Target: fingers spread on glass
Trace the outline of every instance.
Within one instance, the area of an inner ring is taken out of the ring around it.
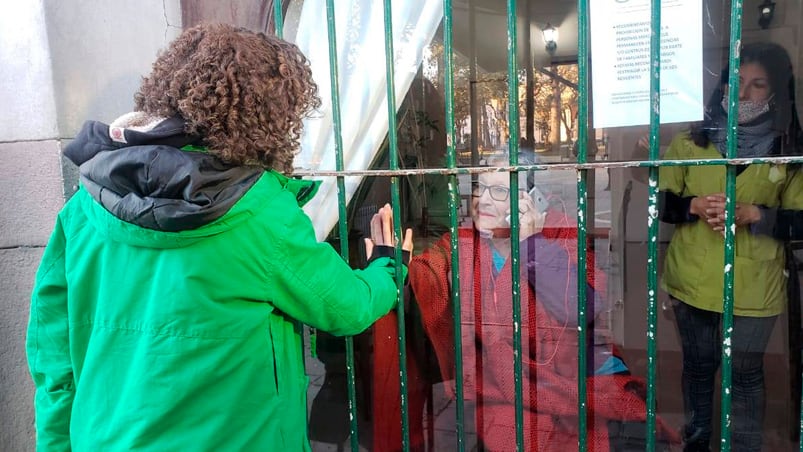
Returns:
[[[370,257],[373,250],[374,246],[384,246],[395,247],[399,241],[395,238],[393,222],[393,212],[390,204],[385,204],[372,218],[370,224],[370,232],[371,238],[365,240],[366,244],[366,254]],[[407,228],[402,243],[403,250],[412,252],[413,246],[413,236],[412,229]]]

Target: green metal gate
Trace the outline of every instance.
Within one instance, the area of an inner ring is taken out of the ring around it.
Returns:
[[[510,162],[503,170],[509,172],[511,193],[519,189],[518,173],[522,171],[573,170],[577,175],[578,325],[578,375],[586,375],[586,321],[586,249],[588,225],[588,173],[599,168],[649,167],[649,195],[646,216],[648,225],[647,340],[648,364],[647,416],[647,450],[656,449],[656,393],[658,290],[658,170],[662,166],[723,165],[727,168],[725,250],[723,269],[725,277],[722,334],[721,451],[730,451],[731,370],[732,366],[730,348],[733,321],[734,289],[734,232],[735,181],[737,166],[753,163],[786,163],[803,161],[799,158],[736,159],[736,119],[739,78],[738,72],[742,22],[742,2],[733,2],[731,8],[729,77],[728,140],[727,158],[700,160],[659,160],[660,90],[660,34],[652,31],[650,44],[651,58],[649,159],[645,161],[588,162],[589,48],[589,3],[581,0],[578,4],[579,127],[577,163],[519,165],[516,146],[519,141],[519,110],[516,102],[509,102]],[[336,177],[339,194],[339,232],[342,257],[348,261],[349,250],[344,177],[360,175],[390,178],[395,235],[401,238],[399,177],[412,174],[445,174],[448,178],[452,262],[459,261],[457,237],[459,202],[458,175],[486,172],[486,167],[457,167],[455,145],[452,0],[443,0],[443,26],[445,83],[445,130],[447,138],[447,168],[399,170],[397,136],[391,10],[391,0],[384,0],[385,59],[388,105],[390,170],[344,171],[334,14],[334,0],[327,0],[326,5],[337,169],[333,172],[319,171],[305,175]],[[458,272],[452,272],[451,291],[454,321],[456,366],[456,396],[455,449],[461,451],[466,449],[466,433],[463,393],[459,277]],[[396,311],[398,317],[401,403],[402,450],[410,450],[408,416],[405,321],[404,303],[401,299]],[[522,359],[522,331],[517,327],[514,331],[516,442],[519,450],[524,450]],[[353,338],[345,338],[346,348],[351,450],[359,451]],[[508,80],[517,80],[517,6],[515,0],[507,0],[507,62]],[[587,390],[585,378],[577,378],[578,412],[580,439],[577,450],[587,450]],[[520,232],[518,222],[511,222],[512,274],[518,274],[520,265],[518,242]],[[521,325],[519,280],[513,277],[513,325]],[[653,0],[651,6],[651,30],[661,30],[661,6],[659,0]],[[280,37],[283,26],[281,2],[276,1],[273,13]],[[511,217],[519,214],[519,198],[510,196]],[[519,96],[517,83],[509,83],[508,98],[516,100]],[[400,298],[403,297],[401,268],[397,268],[396,280]]]

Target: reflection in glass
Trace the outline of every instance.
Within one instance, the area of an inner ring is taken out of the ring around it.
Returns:
[[[456,266],[451,260],[450,233],[446,233],[414,259],[410,266],[410,321],[421,322],[412,331],[419,332],[420,349],[413,340],[408,347],[410,430],[412,446],[422,446],[425,437],[424,408],[430,398],[437,397],[443,410],[453,410],[455,394],[455,344],[451,287],[451,272],[459,271],[462,357],[463,396],[468,414],[466,422],[475,443],[489,450],[515,450],[515,417],[512,280],[518,277],[522,289],[520,305],[523,346],[523,392],[525,445],[528,450],[557,450],[576,447],[579,433],[576,429],[578,355],[576,229],[558,208],[538,209],[528,193],[536,180],[533,173],[522,172],[519,193],[520,275],[511,274],[510,201],[495,199],[489,189],[471,193],[469,223],[457,230],[460,261]],[[591,403],[590,441],[608,443],[625,440],[623,431],[644,431],[645,413],[643,380],[634,378],[604,330],[594,327],[605,311],[605,274],[596,267],[594,250],[588,250],[587,314],[589,333],[587,375]],[[380,358],[374,358],[387,367],[375,369],[375,397],[381,398],[383,410],[375,420],[389,430],[374,429],[374,435],[391,436],[400,420],[396,401],[400,392],[393,376],[398,369],[395,356]],[[479,185],[510,188],[508,172],[487,172],[476,175]],[[659,442],[678,440],[673,431],[659,421]],[[507,165],[507,155],[493,154],[486,160],[489,165]],[[439,432],[434,437],[435,447],[448,447],[450,439]],[[380,326],[375,333],[383,341],[391,340]]]

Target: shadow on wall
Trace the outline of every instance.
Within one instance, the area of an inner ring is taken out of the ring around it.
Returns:
[[[134,110],[134,94],[139,88],[140,83],[144,74],[133,72],[111,80],[100,90],[85,92],[90,98],[80,99],[72,105],[59,105],[60,109],[72,108],[70,115],[65,116],[62,111],[59,117],[73,117],[72,123],[60,125],[61,135],[61,163],[65,203],[77,191],[79,182],[79,174],[77,166],[63,155],[63,150],[75,137],[85,122],[91,120],[98,121],[108,124],[120,116]],[[82,111],[76,114],[76,108]]]

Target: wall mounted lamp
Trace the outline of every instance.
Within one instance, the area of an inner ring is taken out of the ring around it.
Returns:
[[[762,29],[767,29],[769,26],[773,18],[776,3],[770,0],[764,0],[764,2],[758,6],[759,12],[759,24]]]
[[[557,28],[548,23],[542,30],[543,39],[545,44],[546,49],[550,54],[554,53],[557,47],[559,33]]]

